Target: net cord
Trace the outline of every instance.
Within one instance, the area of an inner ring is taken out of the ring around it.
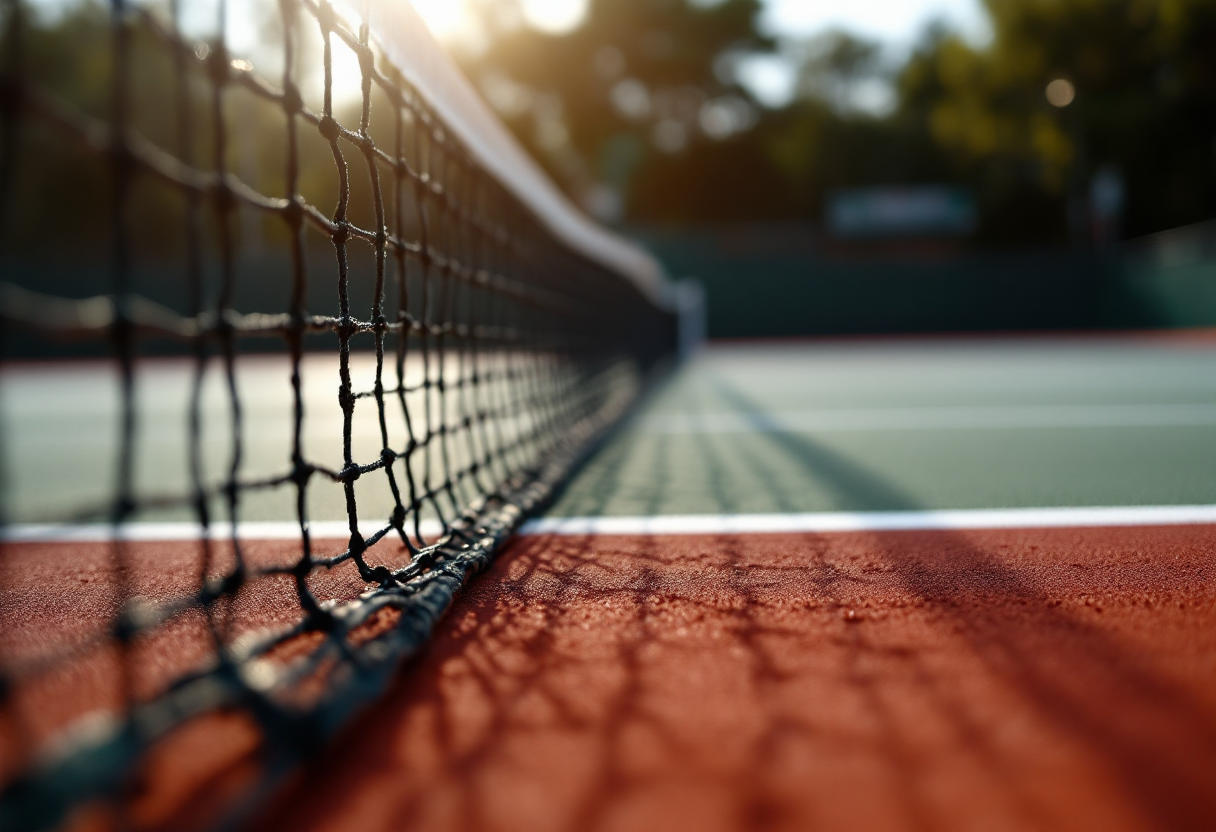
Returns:
[[[562,193],[537,163],[518,143],[430,33],[412,4],[396,0],[341,0],[354,14],[366,14],[372,36],[398,71],[430,102],[434,111],[476,159],[522,203],[529,206],[539,220],[572,249],[633,281],[653,303],[671,312],[677,308],[673,289],[657,259],[635,245],[593,222]]]
[[[140,25],[174,55],[180,82],[194,47],[180,38],[175,1],[169,31],[130,0],[111,0],[110,36],[116,63],[107,123],[85,117],[31,87],[11,51],[3,72],[4,169],[12,171],[11,136],[27,116],[57,129],[108,169],[113,181],[111,225],[112,296],[75,301],[0,284],[2,315],[45,333],[110,342],[120,370],[122,415],[114,500],[101,511],[111,524],[112,566],[121,577],[130,558],[125,531],[141,509],[192,506],[198,522],[199,570],[196,590],[156,609],[127,603],[98,638],[120,646],[120,674],[131,676],[131,644],[188,610],[202,610],[214,643],[214,661],[177,679],[154,699],[138,699],[131,678],[123,678],[124,710],[65,736],[0,792],[0,828],[40,830],[60,823],[72,808],[95,798],[121,796],[128,777],[150,746],[195,715],[235,707],[253,715],[266,737],[266,777],[227,816],[238,820],[301,754],[315,748],[386,683],[401,660],[420,648],[461,587],[486,566],[518,525],[549,502],[574,468],[636,400],[636,390],[613,388],[612,369],[625,363],[650,374],[673,346],[668,289],[648,256],[577,215],[486,109],[405,6],[373,0],[355,31],[336,21],[326,0],[280,0],[285,21],[305,9],[325,36],[325,105],[319,115],[302,108],[293,81],[289,25],[283,91],[275,92],[229,61],[222,40],[213,45],[209,62],[212,130],[196,138],[188,97],[178,95],[178,157],[131,132],[130,26]],[[132,465],[143,419],[133,391],[139,344],[148,336],[168,336],[195,348],[189,427],[189,493],[148,496],[138,492]],[[242,406],[235,374],[236,341],[255,335],[285,341],[292,358],[294,444],[290,470],[259,481],[242,472]],[[189,311],[181,315],[135,295],[132,288],[131,181],[148,175],[187,196]],[[237,278],[232,227],[240,204],[278,215],[292,228],[293,294],[287,313],[237,313],[232,307]],[[238,84],[282,109],[287,118],[288,198],[268,198],[227,171],[224,88]],[[329,470],[305,458],[300,442],[304,415],[299,373],[304,337],[322,331],[338,336],[344,450],[342,470]],[[239,529],[241,495],[257,489],[296,488],[300,553],[296,565],[259,569],[244,562]],[[294,580],[303,617],[296,625],[236,641],[228,638],[230,601],[251,580],[276,574]],[[413,75],[421,102],[396,97],[398,144],[391,156],[373,145],[368,134],[373,37]],[[328,140],[343,187],[333,218],[301,201],[295,182],[295,131],[308,123]],[[220,483],[203,482],[199,387],[208,363],[220,365],[235,443]],[[312,476],[342,484],[346,494],[349,547],[335,557],[315,557],[304,493]],[[338,316],[308,315],[301,229],[307,222],[333,241],[340,298]],[[330,49],[341,38],[363,61],[361,120],[353,131],[333,116]],[[345,248],[354,240],[375,248],[375,298],[369,321],[356,319],[346,293],[351,274]],[[348,221],[347,151],[364,156],[373,182],[375,229],[358,229]],[[355,599],[330,603],[312,597],[307,577],[343,564],[354,565],[370,588]],[[372,473],[388,477],[397,509],[366,532],[354,496],[353,482]],[[212,210],[220,268],[220,297],[211,309],[199,297],[201,215]],[[383,449],[378,459],[359,463],[351,452],[352,412],[358,401],[375,401]],[[380,172],[393,179],[392,200],[403,200],[411,189],[424,219],[417,242],[388,227]],[[371,335],[376,346],[376,388],[354,390],[349,365],[352,338]],[[388,535],[399,536],[412,557],[396,570],[364,560],[368,551]],[[317,648],[288,665],[269,660],[276,648],[305,633],[323,634]],[[285,704],[283,693],[324,671],[325,695],[306,707]],[[385,421],[386,399],[399,399],[409,439],[404,448],[391,449]],[[3,667],[0,692],[23,679],[50,672],[64,656],[52,655],[35,665]],[[213,540],[228,539],[237,565],[221,579],[210,578]],[[426,128],[413,131],[408,157],[427,162],[409,171],[401,136],[402,112],[415,107]],[[352,636],[385,608],[398,612],[398,624],[365,642]],[[407,389],[403,369],[407,337],[424,367],[421,388]],[[390,257],[400,286],[396,320],[383,306]],[[407,306],[406,259],[421,282],[419,305]],[[526,413],[534,418],[518,436],[502,436],[502,423]],[[8,34],[17,43],[19,0],[7,0]],[[433,509],[441,527],[438,536],[422,526],[423,509]],[[498,367],[477,367],[484,350],[505,355]],[[467,441],[469,463],[453,462],[453,444]],[[391,387],[383,384],[386,360],[397,370]],[[423,394],[422,407],[406,404],[406,393]],[[137,600],[120,577],[120,598]],[[396,354],[385,356],[388,335],[396,339]],[[195,167],[212,156],[211,173]],[[397,488],[399,462],[407,489]]]

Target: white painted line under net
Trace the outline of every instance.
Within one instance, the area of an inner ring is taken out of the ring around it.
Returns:
[[[819,512],[776,514],[720,514],[637,517],[559,517],[534,519],[522,526],[521,535],[665,535],[942,530],[1193,525],[1216,525],[1216,505],[1166,506],[1062,507],[872,512]],[[0,541],[11,543],[80,543],[103,542],[113,539],[113,527],[99,524],[78,526],[26,524],[0,529]],[[190,541],[200,538],[199,525],[191,523],[135,523],[122,526],[121,539],[132,541]],[[240,524],[238,536],[243,540],[299,540],[299,527],[292,523],[253,522]],[[309,525],[314,540],[342,540],[350,536],[345,522],[320,522]],[[210,537],[216,541],[231,537],[231,527],[222,524],[211,527]],[[431,539],[443,531],[438,523],[425,523],[422,533]],[[360,529],[366,534],[374,530]]]

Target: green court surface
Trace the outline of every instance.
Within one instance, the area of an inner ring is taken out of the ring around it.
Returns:
[[[1216,515],[1216,338],[1191,335],[936,338],[711,344],[659,382],[538,519],[465,587],[379,697],[295,773],[248,830],[651,830],[834,829],[1187,830],[1213,828],[1216,767],[1216,617],[1211,542]],[[107,525],[47,529],[101,506],[113,488],[120,410],[112,364],[11,364],[1,375],[5,476],[18,523],[5,559],[9,650],[30,660],[103,630],[114,614],[115,587],[164,607],[190,595],[203,568],[225,568],[229,544],[194,545],[200,529],[187,512],[144,512],[125,530],[131,542],[113,547]],[[189,829],[215,802],[215,784],[240,775],[263,729],[226,713],[204,713],[157,745],[138,829]],[[245,492],[242,558],[267,572],[233,601],[234,641],[300,619],[300,595],[283,568],[301,557],[288,488]],[[137,493],[188,493],[189,362],[159,359],[138,370]],[[244,481],[281,476],[291,445],[286,361],[264,356],[240,359]],[[121,667],[83,651],[91,676],[54,673],[20,688],[22,714],[47,738],[114,692]],[[336,360],[315,354],[304,361],[305,453],[328,466],[342,464]],[[214,633],[188,612],[149,635],[136,678],[151,691],[210,651]],[[201,450],[207,479],[222,478],[233,452],[224,375],[213,365],[203,385]],[[316,558],[340,554],[349,535],[339,487],[318,480],[310,510]],[[309,590],[330,604],[377,597],[352,562],[310,574]],[[415,462],[420,480],[440,481],[472,451],[454,443]],[[379,477],[360,477],[359,522],[382,523],[391,509]],[[418,429],[432,431],[461,417],[458,401],[409,401]],[[381,442],[375,408],[355,408],[354,458],[376,455]],[[392,565],[408,556],[391,537],[372,552]],[[368,356],[354,360],[357,389],[370,387]]]
[[[1111,338],[926,339],[721,345],[709,348],[679,372],[582,472],[553,511],[559,516],[591,516],[1195,504],[1216,502],[1216,342]]]
[[[1196,336],[1104,336],[922,339],[718,344],[708,347],[662,383],[566,490],[550,515],[568,517],[1209,504],[1216,502],[1216,341]],[[62,522],[103,504],[113,485],[119,418],[116,377],[110,364],[13,365],[1,377],[5,473],[13,522]],[[144,493],[186,493],[188,367],[180,361],[156,361],[140,369],[138,388],[143,421],[137,452],[137,488]],[[242,470],[249,479],[281,474],[290,456],[289,397],[285,362],[273,357],[244,358],[239,374],[245,442]],[[306,448],[311,457],[340,468],[341,414],[336,402],[336,360],[314,355],[305,363]],[[221,477],[230,457],[229,418],[220,369],[213,366],[205,386],[203,456],[210,476]],[[291,521],[292,497],[283,489],[249,498],[244,520]],[[380,438],[373,407],[355,412],[355,459],[378,455]],[[340,486],[323,484],[313,491],[312,519],[325,522],[345,519]],[[391,511],[391,500],[379,480],[360,481],[361,516],[376,522]],[[189,520],[181,510],[140,520]],[[437,453],[429,460],[435,480],[443,476]]]

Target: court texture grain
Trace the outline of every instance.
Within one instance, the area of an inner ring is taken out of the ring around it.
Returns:
[[[651,254],[587,217],[552,182],[401,0],[124,1],[64,7],[73,40],[30,0],[0,0],[0,519],[0,830],[352,830],[1199,829],[1216,827],[1216,636],[1211,555],[1216,513],[1216,342],[1209,333],[715,344],[697,353],[696,288],[672,282]]]
[[[534,521],[458,599],[423,652],[396,673],[388,691],[280,785],[248,829],[385,830],[1049,829],[1188,830],[1216,828],[1216,399],[1216,339],[1186,334],[711,344],[659,386],[585,466],[546,515]],[[2,376],[9,466],[70,454],[76,465],[45,465],[23,511],[32,522],[46,494],[76,495],[110,487],[105,442],[117,413],[106,364],[10,365]],[[80,539],[11,544],[5,560],[3,645],[5,652],[55,650],[105,624],[114,590],[107,545]],[[238,713],[187,722],[149,762],[122,819],[96,809],[73,816],[77,827],[204,828],[219,800],[251,776],[255,731]],[[194,556],[171,516],[136,533],[126,583],[160,601],[189,585]],[[103,661],[48,678],[26,730],[52,732],[119,689]],[[272,383],[276,358],[250,357],[239,374],[249,406],[253,457],[279,458],[273,423],[283,403]],[[197,623],[183,622],[146,646],[145,684],[180,670],[206,638]],[[287,508],[268,501],[251,518],[249,557],[270,561],[290,550],[276,532]],[[148,363],[140,395],[172,414],[185,400],[172,360]],[[250,629],[290,616],[297,602],[274,589],[234,602]],[[156,433],[143,461],[167,482],[186,474],[165,461],[180,435]],[[342,517],[340,499],[316,505],[317,537]],[[333,368],[317,357],[305,372],[322,390]],[[318,583],[319,594],[349,592],[336,577]],[[94,463],[79,464],[85,446],[97,450]]]

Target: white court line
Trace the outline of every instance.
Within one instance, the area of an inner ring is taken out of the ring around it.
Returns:
[[[521,533],[532,535],[666,535],[742,533],[883,531],[1146,526],[1216,524],[1216,505],[1187,506],[1071,507],[879,512],[822,512],[787,514],[691,515],[645,517],[597,517],[543,518],[526,522]]]
[[[819,512],[780,514],[718,514],[641,517],[601,517],[541,518],[526,522],[519,532],[524,535],[672,535],[750,533],[992,529],[1188,525],[1216,525],[1216,505],[1177,506],[1067,507],[871,512]],[[0,540],[7,542],[103,542],[112,539],[110,526],[13,525],[0,532]],[[189,523],[130,524],[123,528],[123,539],[134,541],[190,541],[198,538],[199,526]],[[241,523],[240,538],[247,540],[298,540],[298,527],[290,523]],[[349,532],[344,522],[311,523],[314,539],[347,539]],[[423,534],[429,538],[437,537],[441,529],[437,523],[423,523]],[[230,531],[226,526],[212,527],[212,539],[225,539]]]
[[[675,434],[785,433],[792,432],[945,430],[1203,426],[1216,425],[1216,404],[1193,403],[1188,404],[1090,405],[1019,405],[849,409],[697,414],[653,414],[640,420],[640,429],[646,433]]]

